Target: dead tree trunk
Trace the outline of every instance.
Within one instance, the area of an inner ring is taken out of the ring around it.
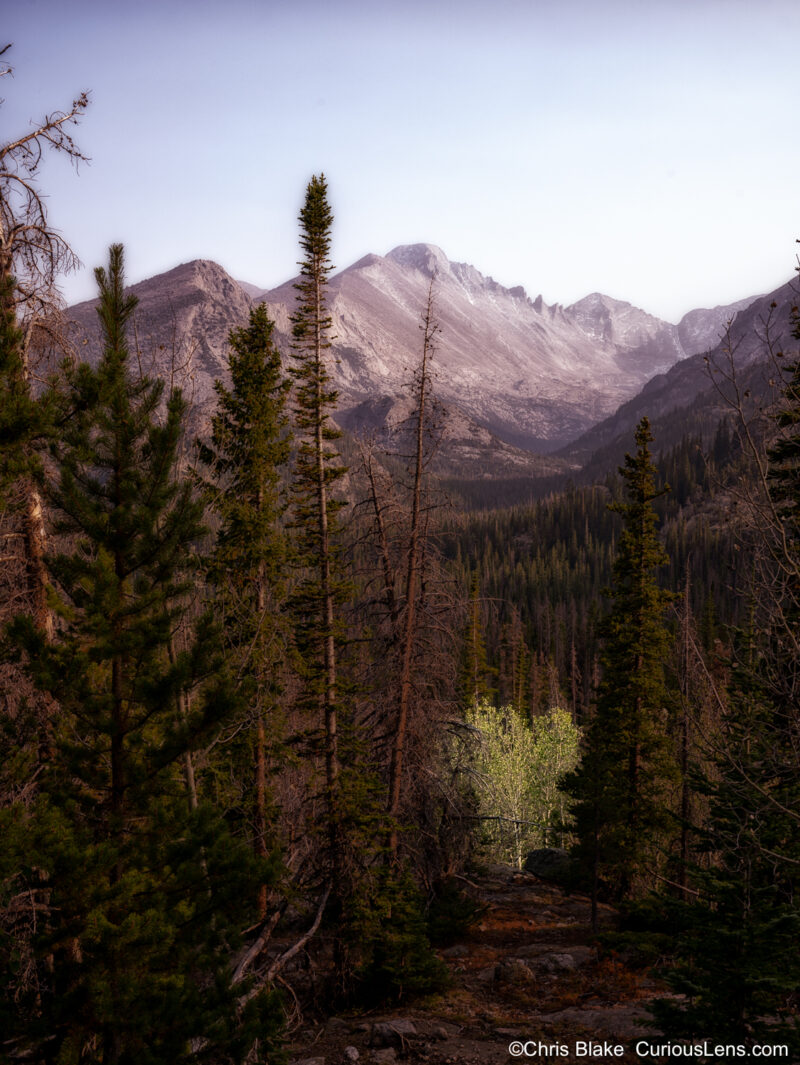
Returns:
[[[399,704],[390,753],[389,781],[387,813],[390,821],[389,836],[389,848],[392,859],[396,858],[398,846],[398,817],[401,805],[404,761],[409,712],[413,693],[413,660],[417,630],[417,604],[421,562],[421,505],[423,480],[426,422],[430,397],[430,362],[434,349],[434,339],[439,328],[434,315],[433,284],[432,280],[421,326],[423,333],[422,357],[417,373],[413,479],[405,587],[405,609],[402,626]]]

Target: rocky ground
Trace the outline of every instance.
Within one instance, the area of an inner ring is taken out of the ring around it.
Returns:
[[[529,873],[495,865],[464,885],[471,896],[483,902],[487,909],[458,943],[439,952],[451,971],[452,985],[446,992],[424,1002],[380,1014],[334,1017],[315,1026],[301,1024],[288,1048],[293,1065],[389,1065],[403,1061],[445,1065],[497,1065],[514,1060],[508,1046],[516,1041],[527,1046],[519,1061],[600,1062],[643,1062],[631,1049],[637,1039],[654,1039],[654,1031],[646,1025],[646,1002],[665,992],[645,971],[631,969],[612,955],[599,957],[590,928],[590,904],[585,896],[567,893]],[[600,919],[607,928],[613,926],[615,913],[604,907]]]

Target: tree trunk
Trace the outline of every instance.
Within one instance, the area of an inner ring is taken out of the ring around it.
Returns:
[[[412,668],[416,631],[417,586],[419,577],[420,520],[427,395],[429,380],[428,363],[433,350],[433,339],[438,328],[434,318],[432,280],[423,319],[423,348],[418,380],[418,397],[415,442],[415,457],[405,594],[406,603],[402,637],[402,656],[399,704],[391,751],[389,774],[389,792],[387,813],[390,820],[389,849],[392,860],[396,860],[398,845],[398,829],[397,820],[401,806],[403,769],[409,710],[413,688]]]

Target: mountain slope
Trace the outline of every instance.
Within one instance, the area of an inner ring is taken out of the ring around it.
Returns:
[[[181,387],[200,418],[208,416],[215,404],[213,385],[217,378],[227,379],[227,339],[230,329],[247,324],[251,300],[238,284],[216,262],[196,260],[132,286],[128,289],[139,301],[134,320],[134,341],[136,351],[144,371],[164,378],[167,384]],[[94,361],[100,356],[100,342],[96,311],[97,301],[93,300],[70,307],[67,312],[70,328],[70,339],[80,355]]]
[[[773,375],[766,364],[769,343],[775,351],[796,349],[797,341],[793,339],[792,308],[798,304],[797,283],[793,280],[773,292],[744,303],[744,308],[733,315],[728,328],[705,352],[691,356],[651,379],[639,393],[606,418],[557,453],[572,462],[598,469],[613,465],[629,446],[635,425],[645,415],[658,427],[657,444],[661,447],[671,446],[691,422],[706,435],[712,432],[720,418],[731,410],[732,386],[727,379],[732,365],[741,378],[741,387],[766,398]],[[704,312],[691,312],[695,317]]]
[[[522,287],[507,289],[467,264],[450,262],[441,250],[430,244],[400,246],[385,256],[369,255],[331,278],[329,299],[333,326],[332,375],[340,391],[339,420],[353,430],[389,431],[398,397],[405,393],[419,356],[421,314],[433,281],[440,330],[434,364],[436,393],[448,409],[451,422],[443,444],[442,465],[452,470],[460,459],[481,472],[539,469],[520,450],[552,451],[615,412],[646,386],[650,396],[664,372],[674,373],[687,353],[687,344],[699,343],[720,327],[731,308],[691,312],[676,327],[623,302],[595,292],[569,307],[529,299]],[[296,294],[293,280],[268,292],[232,279],[215,263],[199,259],[131,287],[140,300],[136,316],[136,342],[143,368],[183,387],[195,408],[199,427],[214,405],[213,382],[227,377],[227,336],[230,329],[244,325],[254,300],[264,300],[276,322],[276,337],[288,360],[291,343],[291,318]],[[100,353],[94,300],[69,309],[75,346],[94,359]],[[571,464],[594,449],[589,442],[568,455]],[[611,422],[605,436],[614,437]]]
[[[527,447],[551,449],[609,413],[638,390],[647,379],[686,355],[676,328],[619,301],[595,293],[569,308],[529,299],[522,287],[507,289],[467,264],[453,263],[434,245],[399,246],[386,256],[369,255],[332,278],[330,286],[337,382],[343,410],[352,409],[371,396],[395,392],[409,376],[419,353],[419,322],[432,280],[440,330],[436,356],[439,395],[504,440]],[[293,281],[262,296],[285,336],[294,299]]]

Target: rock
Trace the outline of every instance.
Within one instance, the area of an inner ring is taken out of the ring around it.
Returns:
[[[343,1061],[352,1065],[359,1060],[360,1055],[358,1049],[351,1045],[347,1045],[343,1051]]]
[[[481,983],[490,983],[494,981],[496,968],[494,965],[478,972],[476,978]]]
[[[553,973],[576,970],[577,966],[575,958],[571,955],[567,953],[554,953],[539,956],[536,960],[536,968],[539,968],[549,973]]]
[[[567,851],[561,848],[539,848],[528,853],[524,863],[524,870],[543,879],[556,881],[564,879],[569,873],[571,865],[571,860]]]
[[[435,1026],[430,1033],[431,1037],[440,1041],[444,1041],[449,1038],[449,1034],[446,1028],[442,1026]]]
[[[369,1042],[372,1047],[402,1047],[406,1039],[417,1035],[417,1028],[412,1020],[400,1018],[396,1018],[390,1021],[377,1022],[372,1025]]]
[[[516,958],[507,958],[496,965],[494,977],[498,983],[513,984],[518,984],[525,983],[533,979],[533,974],[530,968],[522,961]]]
[[[292,1065],[325,1065],[325,1057],[312,1057],[307,1059],[296,1060]]]
[[[461,958],[469,955],[469,948],[462,944],[457,944],[442,951],[442,956],[445,958]]]
[[[373,1051],[372,1057],[374,1062],[378,1065],[393,1065],[397,1057],[394,1047],[387,1047]]]

